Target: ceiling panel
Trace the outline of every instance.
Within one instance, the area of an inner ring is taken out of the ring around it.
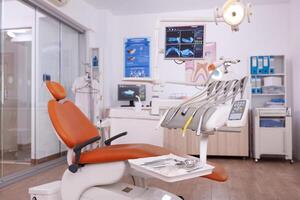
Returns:
[[[221,6],[226,0],[84,0],[99,9],[106,9],[111,10],[113,14],[133,14],[152,13],[169,12],[189,10],[204,9],[213,8],[217,6]],[[248,0],[253,4],[270,4],[287,3],[291,0]],[[247,2],[249,1],[244,1]]]

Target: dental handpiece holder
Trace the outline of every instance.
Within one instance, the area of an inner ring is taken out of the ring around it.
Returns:
[[[216,81],[211,83],[202,91],[186,101],[175,107],[171,107],[164,115],[160,125],[165,128],[172,129],[182,129],[183,138],[187,133],[187,129],[193,131],[196,135],[200,137],[200,162],[205,166],[207,159],[207,148],[209,135],[215,134],[217,131],[228,132],[240,132],[242,127],[246,126],[249,106],[249,101],[243,98],[244,91],[249,78],[245,77],[239,80],[221,81]],[[240,98],[236,100],[239,95],[240,93]]]

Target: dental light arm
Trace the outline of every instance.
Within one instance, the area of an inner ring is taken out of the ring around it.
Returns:
[[[213,79],[215,72],[220,70],[223,66],[224,70],[224,73],[227,74],[228,72],[228,68],[235,64],[237,64],[241,61],[237,59],[226,59],[222,57],[221,56],[220,60],[210,65],[209,70],[210,70],[210,74],[205,84],[206,85]]]

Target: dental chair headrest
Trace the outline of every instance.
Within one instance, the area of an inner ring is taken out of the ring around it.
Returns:
[[[63,86],[59,83],[52,81],[48,81],[47,80],[46,85],[49,91],[52,95],[54,99],[58,101],[66,98],[67,95],[65,90]]]

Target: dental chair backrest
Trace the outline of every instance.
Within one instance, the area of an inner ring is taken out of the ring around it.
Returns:
[[[74,103],[66,99],[67,94],[63,86],[56,82],[51,81],[47,81],[46,85],[49,91],[54,98],[48,102],[48,110],[49,116],[54,127],[58,135],[62,141],[68,148],[72,149],[81,144],[94,138],[99,136],[99,133],[97,129],[90,121],[80,110]]]

